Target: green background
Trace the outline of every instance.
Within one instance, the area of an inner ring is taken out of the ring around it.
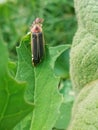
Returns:
[[[0,3],[0,28],[2,35],[8,46],[9,51],[11,59],[16,59],[16,46],[18,46],[21,38],[23,36],[30,31],[30,28],[34,19],[37,17],[45,18],[44,19],[43,27],[45,38],[45,43],[51,46],[54,46],[64,44],[70,44],[72,43],[72,39],[77,27],[76,19],[75,14],[73,0],[30,0],[7,0],[6,2]]]

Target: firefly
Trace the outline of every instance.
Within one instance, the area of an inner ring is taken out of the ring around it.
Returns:
[[[44,39],[42,27],[43,19],[39,18],[36,18],[32,25],[31,30],[31,46],[32,60],[32,64],[35,66],[40,63],[44,56],[44,50],[45,52],[44,45]]]

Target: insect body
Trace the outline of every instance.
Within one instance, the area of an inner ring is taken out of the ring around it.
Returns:
[[[44,55],[44,41],[42,29],[42,25],[43,19],[37,18],[36,18],[32,25],[31,32],[31,46],[32,58],[32,62],[35,67],[38,63],[40,63]]]

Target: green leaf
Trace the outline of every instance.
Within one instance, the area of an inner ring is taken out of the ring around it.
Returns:
[[[59,109],[62,102],[61,98],[58,92],[57,93],[57,88],[59,81],[59,79],[55,77],[54,73],[53,72],[52,67],[53,67],[58,56],[65,50],[70,46],[65,45],[67,46],[63,46],[53,47],[49,48],[50,55],[49,53],[48,55],[48,50],[45,51],[47,51],[46,55],[45,60],[38,68],[35,68],[35,78],[36,76],[35,83],[35,104],[38,104],[39,108],[38,106],[34,111],[34,116],[32,121],[31,130],[33,129],[38,130],[40,129],[47,130],[52,128],[59,114]]]
[[[70,56],[71,57],[70,64],[71,68],[70,69],[72,82],[73,86],[78,93],[73,109],[72,117],[70,125],[68,130],[98,130],[98,12],[98,7],[95,5],[98,5],[98,1],[92,0],[74,0],[75,4],[75,7],[78,20],[78,29],[73,41],[73,43]]]
[[[72,89],[72,85],[70,80],[61,80],[59,88],[60,93],[63,94],[64,100],[66,103],[69,102],[75,101],[74,100],[74,98],[75,94],[73,90]]]
[[[78,29],[75,36],[73,40],[73,44],[71,49],[70,58],[70,71],[72,82],[74,89],[78,92],[87,84],[93,80],[93,81],[97,79],[98,79],[98,31],[97,33],[98,25],[98,13],[97,15],[98,9],[96,5],[98,5],[98,1],[95,2],[95,0],[79,0],[75,0],[75,4],[76,12],[78,20]]]
[[[60,108],[60,114],[58,120],[56,121],[55,128],[57,128],[57,130],[64,130],[68,127],[70,120],[71,116],[71,112],[73,104],[73,102],[68,102],[66,103],[62,103],[61,107]]]
[[[74,92],[72,90],[71,81],[69,80],[64,80],[62,81],[61,81],[59,89],[60,89],[60,93],[62,93],[64,98],[63,101],[63,102],[60,108],[60,114],[58,120],[56,121],[55,128],[58,128],[56,129],[61,130],[62,128],[62,130],[66,128],[66,130],[68,126],[70,121],[71,116],[71,112],[73,104],[74,98]]]
[[[35,130],[40,130],[38,129],[46,130],[50,130],[53,126],[53,125],[55,122],[57,118],[59,113],[59,109],[61,104],[61,97],[57,90],[58,82],[59,84],[59,79],[55,77],[52,69],[50,63],[49,65],[50,59],[50,55],[48,54],[48,50],[46,50],[47,52],[44,62],[40,64],[40,66],[35,68],[35,95],[34,93],[36,107],[35,108],[34,113],[30,130],[34,129]]]
[[[51,57],[51,66],[54,68],[55,63],[58,57],[65,51],[69,48],[70,48],[70,45],[65,44],[67,45],[62,45],[54,47],[50,47],[49,50]],[[53,58],[52,59],[52,57],[53,57]]]
[[[23,39],[20,46],[17,49],[18,57],[19,61],[18,65],[18,69],[17,73],[16,78],[22,81],[27,81],[28,85],[28,91],[31,93],[28,93],[28,97],[34,100],[35,108],[33,112],[32,118],[28,117],[19,124],[17,127],[17,129],[21,130],[22,127],[23,129],[24,123],[23,123],[26,119],[28,123],[29,121],[29,126],[28,126],[30,130],[35,129],[33,130],[45,129],[49,130],[53,127],[55,122],[59,115],[59,109],[61,105],[62,101],[61,95],[59,93],[57,88],[59,83],[59,78],[58,78],[54,75],[54,71],[52,68],[54,65],[57,57],[65,50],[70,46],[63,46],[55,48],[55,47],[51,49],[51,52],[54,52],[52,53],[50,53],[50,48],[48,49],[47,45],[46,48],[46,53],[44,58],[42,62],[35,67],[33,67],[31,57],[30,40],[30,35],[26,35]],[[27,124],[25,122],[25,129]],[[20,124],[21,128],[19,128],[19,126]],[[31,120],[28,119],[30,118]],[[33,97],[34,95],[34,99]],[[27,95],[26,96],[27,98]]]
[[[33,105],[28,104],[24,99],[24,93],[26,85],[26,83],[24,83],[18,82],[10,76],[7,69],[8,59],[7,49],[1,37],[0,39],[0,64],[1,62],[0,67],[0,129],[3,130],[10,130],[22,119],[29,113],[33,110]]]
[[[72,119],[68,130],[98,130],[98,80],[94,81],[85,86],[80,92],[76,100],[73,108]]]
[[[55,65],[54,70],[56,75],[64,79],[65,78],[69,78],[69,48],[65,48],[68,49],[64,51],[57,59],[55,63]],[[65,46],[67,47],[66,44]]]
[[[15,130],[29,130],[30,128],[32,118],[32,114],[34,113],[32,113],[28,114],[23,120],[20,120],[22,121],[18,123],[14,129]]]

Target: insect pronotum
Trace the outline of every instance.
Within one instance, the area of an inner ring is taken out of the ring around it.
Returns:
[[[42,27],[43,19],[39,18],[36,18],[32,25],[31,30],[31,46],[32,58],[32,62],[35,67],[38,63],[40,63],[44,55],[44,40]]]

